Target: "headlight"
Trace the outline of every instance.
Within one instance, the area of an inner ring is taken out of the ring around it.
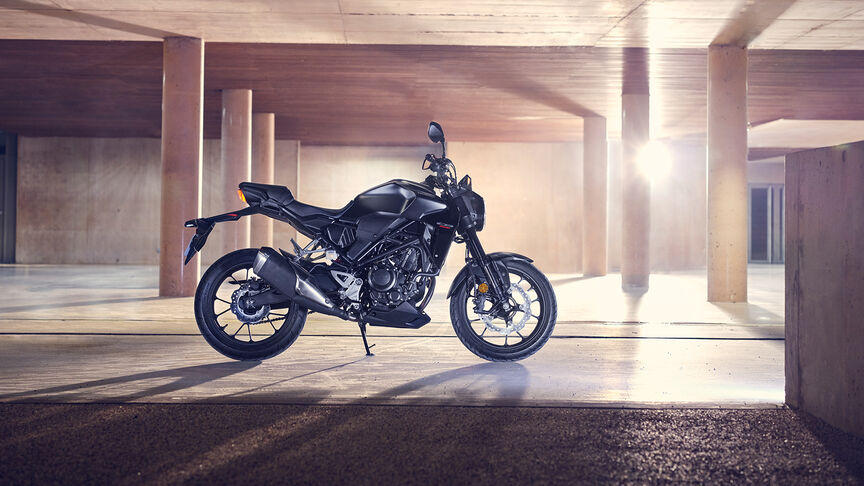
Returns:
[[[485,204],[483,198],[473,191],[468,191],[463,195],[465,206],[470,214],[471,221],[473,226],[476,231],[481,231],[485,224]]]
[[[475,223],[476,231],[481,231],[485,224],[485,203],[482,197],[475,194],[474,206],[475,210]]]

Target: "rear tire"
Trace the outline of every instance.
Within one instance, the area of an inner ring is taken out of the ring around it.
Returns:
[[[258,249],[243,249],[226,254],[210,266],[198,285],[194,302],[195,316],[201,334],[214,349],[227,357],[238,360],[263,360],[277,355],[292,345],[303,329],[308,311],[291,301],[286,307],[277,309],[259,309],[261,317],[253,320],[243,317],[250,322],[244,322],[234,310],[236,305],[232,306],[233,296],[249,283],[253,282],[266,288],[268,284],[255,275],[252,268]],[[250,309],[248,313],[256,314],[255,309]]]
[[[514,361],[524,359],[539,351],[550,337],[557,319],[557,304],[554,291],[546,276],[529,262],[518,260],[501,261],[507,268],[512,284],[518,285],[521,289],[512,289],[509,293],[515,308],[521,308],[519,304],[528,302],[527,312],[522,310],[515,311],[509,319],[491,318],[488,325],[474,310],[478,296],[477,289],[478,283],[470,275],[456,291],[451,299],[450,306],[451,319],[455,332],[463,344],[477,356],[490,361]],[[492,300],[484,302],[491,308]]]

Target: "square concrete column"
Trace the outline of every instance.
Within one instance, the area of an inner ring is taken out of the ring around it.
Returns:
[[[632,289],[647,289],[649,285],[650,264],[650,181],[641,170],[639,158],[641,152],[649,140],[649,86],[647,49],[625,49],[624,58],[622,101],[622,221],[621,269],[622,286],[625,290]]]
[[[707,276],[708,302],[747,302],[747,296],[747,107],[747,49],[742,47],[711,45],[708,52],[708,110],[707,187]]]
[[[274,184],[274,156],[275,134],[275,113],[254,113],[252,119],[252,149],[251,180],[257,183]],[[252,215],[251,220],[251,231],[250,238],[252,247],[273,246],[273,219],[262,215]]]
[[[223,194],[226,199],[222,210],[226,212],[243,208],[244,205],[238,196],[238,183],[249,181],[251,176],[252,104],[252,91],[247,89],[227,89],[222,91],[222,99],[223,103],[221,133],[221,151]],[[223,223],[223,227],[219,228],[223,233],[223,253],[249,247],[249,217],[233,222]]]
[[[590,276],[602,276],[607,274],[607,140],[606,119],[601,117],[590,117],[583,120],[583,255],[583,274]]]
[[[200,264],[198,257],[185,266],[183,252],[194,232],[183,225],[186,220],[197,218],[200,214],[200,167],[202,162],[203,82],[204,40],[193,38],[174,37],[165,39],[163,46],[163,96],[161,166],[161,197],[159,291],[159,296],[194,296],[199,274]]]
[[[290,190],[294,197],[303,200],[298,192],[299,182],[301,144],[299,140],[278,140],[276,144],[275,152],[274,183],[278,185],[284,185]],[[296,241],[298,235],[295,229],[287,223],[281,222],[274,222],[274,247],[288,249],[292,247],[290,241],[293,237]]]
[[[785,283],[785,354],[786,400],[789,406],[808,412],[835,426],[864,438],[864,318],[864,229],[864,142],[792,153],[786,156],[785,184],[787,209]]]

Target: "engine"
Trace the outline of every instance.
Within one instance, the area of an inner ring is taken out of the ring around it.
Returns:
[[[387,259],[377,262],[369,267],[366,278],[368,295],[373,305],[394,307],[406,301],[415,304],[421,300],[426,289],[426,279],[422,279],[418,282],[412,277],[421,270],[420,250],[415,247],[410,247]]]

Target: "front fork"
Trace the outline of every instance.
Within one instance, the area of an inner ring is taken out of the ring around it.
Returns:
[[[479,240],[475,229],[471,228],[463,231],[463,237],[466,243],[466,247],[469,254],[479,266],[490,285],[490,289],[497,298],[498,303],[503,303],[507,301],[506,291],[508,283],[503,281],[502,277],[497,271],[493,271],[493,267]]]

